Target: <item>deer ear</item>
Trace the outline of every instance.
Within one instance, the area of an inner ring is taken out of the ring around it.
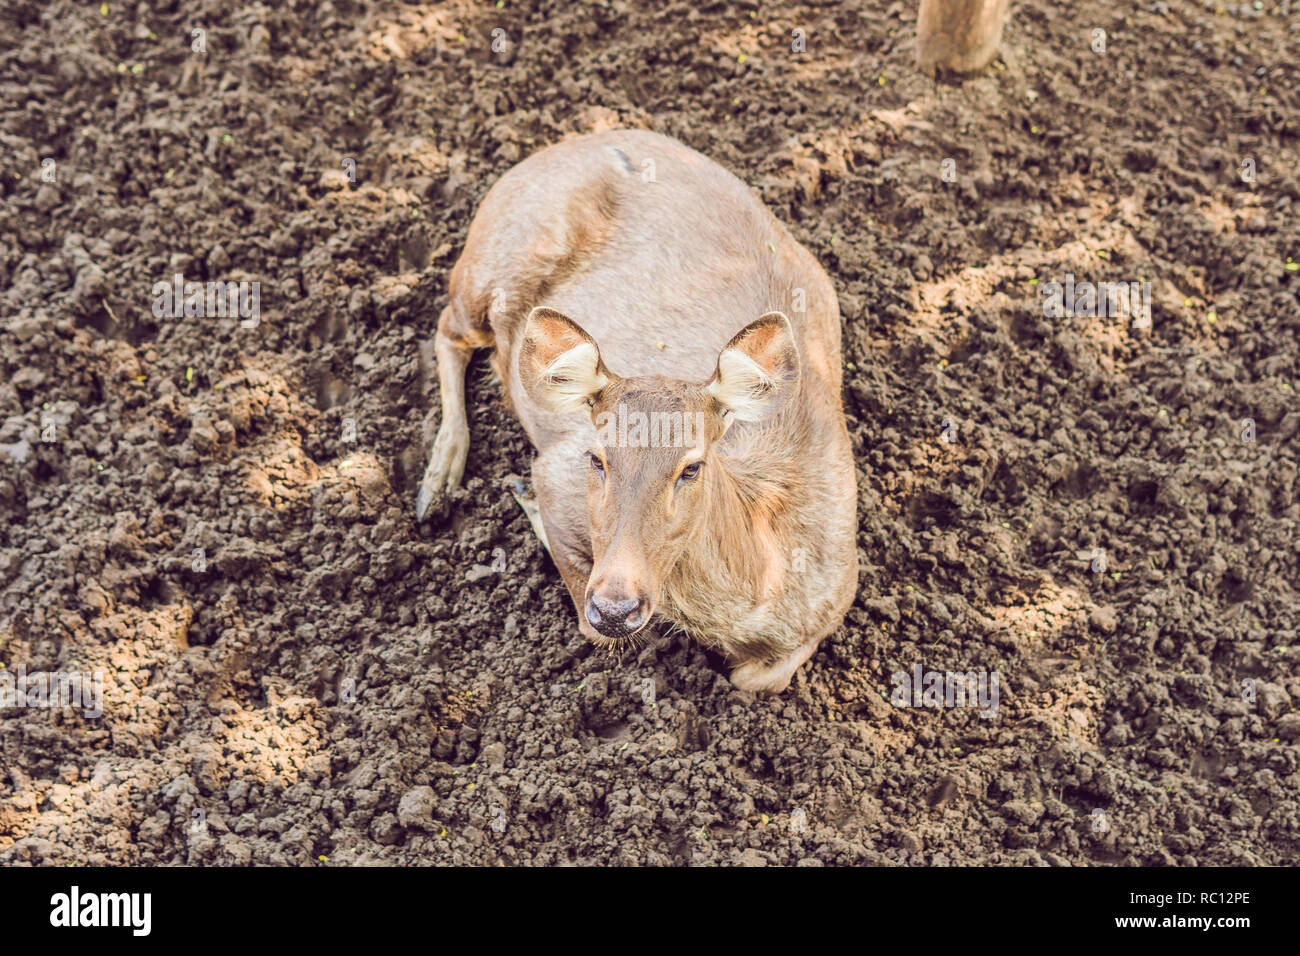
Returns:
[[[723,406],[725,417],[743,421],[761,421],[782,406],[792,393],[799,377],[799,358],[792,327],[787,317],[781,312],[770,312],[743,328],[720,353],[716,370],[707,387],[711,395]]]
[[[532,310],[525,323],[519,361],[519,372],[526,393],[536,404],[559,414],[588,409],[599,392],[614,378],[602,364],[596,342],[575,322],[553,309],[538,307]]]

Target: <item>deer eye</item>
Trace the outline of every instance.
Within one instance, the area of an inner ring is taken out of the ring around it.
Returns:
[[[683,469],[679,477],[679,481],[690,481],[695,479],[698,475],[702,465],[702,462],[694,462]]]

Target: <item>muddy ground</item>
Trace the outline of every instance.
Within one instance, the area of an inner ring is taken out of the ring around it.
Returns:
[[[1300,13],[1295,4],[1016,3],[1000,61],[975,79],[938,85],[915,72],[913,3],[517,3],[122,4],[6,1],[0,21],[0,666],[105,676],[104,713],[21,706],[0,710],[0,864],[1288,864],[1300,849],[1300,602],[1297,598],[1300,322]],[[779,699],[732,691],[723,662],[673,635],[617,660],[584,642],[560,579],[501,480],[532,453],[480,357],[469,377],[472,445],[464,488],[442,522],[414,525],[415,488],[438,421],[431,341],[451,266],[484,191],[521,156],[570,135],[620,125],[673,134],[734,170],[823,262],[840,292],[847,368],[844,401],[859,467],[861,592],[847,620]],[[1065,277],[1152,283],[1151,328],[1116,318],[1047,318],[1041,286]],[[261,282],[261,321],[153,315],[154,285],[180,272],[187,279]],[[891,673],[923,669],[998,673],[999,712],[894,707]]]

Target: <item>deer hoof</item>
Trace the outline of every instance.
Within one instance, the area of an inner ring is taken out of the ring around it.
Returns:
[[[773,664],[758,661],[750,661],[735,668],[730,675],[731,684],[738,689],[759,693],[778,694],[788,688],[792,675],[792,671],[783,660]]]
[[[417,521],[423,521],[437,497],[459,486],[464,471],[469,445],[468,428],[449,428],[445,426],[440,428],[417,494],[416,511]]]
[[[519,476],[513,474],[506,477],[505,484],[528,519],[536,535],[545,549],[550,553],[550,547],[537,500],[535,495],[531,493],[527,482]]]

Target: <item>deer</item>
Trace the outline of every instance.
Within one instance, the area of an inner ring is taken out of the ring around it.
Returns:
[[[842,623],[857,589],[857,479],[842,403],[841,320],[835,287],[817,261],[739,179],[703,154],[649,130],[615,130],[567,139],[531,155],[503,175],[482,199],[448,283],[448,303],[439,318],[434,342],[442,416],[416,499],[417,522],[462,481],[469,445],[464,378],[474,350],[488,348],[507,403],[538,453],[531,467],[532,494],[515,494],[559,572],[575,607],[579,632],[598,647],[615,650],[640,641],[653,618],[723,656],[736,689],[773,694],[786,690],[795,672]]]
[[[921,0],[918,15],[917,65],[922,71],[932,77],[945,73],[966,74],[981,70],[996,56],[1000,45],[1009,0]]]

